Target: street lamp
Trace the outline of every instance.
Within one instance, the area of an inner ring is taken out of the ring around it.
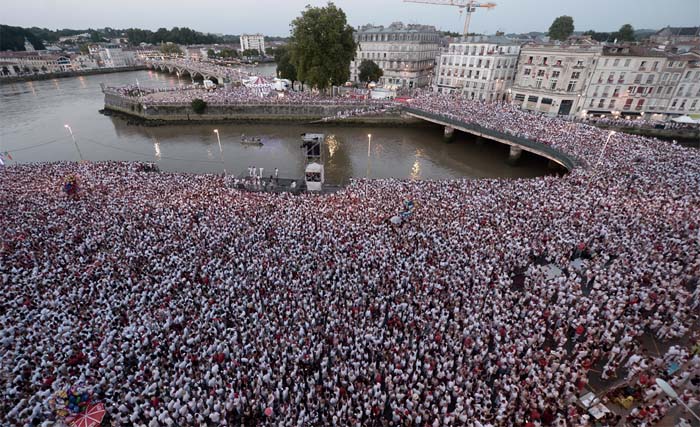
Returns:
[[[368,134],[368,142],[367,163],[366,184],[366,194],[368,190],[368,188],[370,171],[371,153],[371,139],[372,135]]]
[[[686,405],[669,383],[663,380],[664,379],[656,378],[656,383],[662,390],[665,394],[674,399],[679,403],[698,420],[700,421],[700,417]]]
[[[75,145],[77,151],[79,155],[80,160],[83,161],[83,157],[76,140],[72,131],[72,128],[67,124],[65,124],[64,127],[68,130]]]
[[[220,150],[220,155],[223,167],[225,177],[227,174],[224,158],[222,146],[221,144],[219,131],[218,129],[214,129],[214,133],[216,134],[219,148]]]
[[[596,170],[601,161],[606,148],[609,141],[614,134],[616,134],[616,132],[614,131],[610,131],[606,140],[599,156],[599,158],[594,168]]]

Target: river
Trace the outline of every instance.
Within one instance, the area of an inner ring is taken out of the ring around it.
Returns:
[[[273,124],[180,125],[153,127],[127,125],[125,119],[98,114],[104,105],[100,85],[116,86],[139,83],[142,87],[170,87],[179,85],[178,76],[149,71],[139,71],[0,85],[0,152],[9,150],[13,159],[7,164],[80,159],[65,124],[70,125],[83,158],[87,160],[133,160],[158,162],[161,170],[194,173],[220,173],[223,167],[214,128],[219,129],[227,173],[242,174],[250,166],[263,167],[266,175],[278,168],[281,177],[297,177],[302,176],[304,164],[299,135],[304,132],[326,133],[325,164],[327,182],[342,184],[354,177],[430,179],[502,177],[509,178],[541,176],[550,173],[545,159],[529,154],[524,155],[517,166],[507,164],[508,148],[494,142],[479,140],[471,136],[457,133],[451,143],[444,142],[442,127],[430,125],[415,127],[336,126]],[[240,134],[263,138],[263,147],[241,145]],[[371,134],[371,157],[367,156],[369,134]]]

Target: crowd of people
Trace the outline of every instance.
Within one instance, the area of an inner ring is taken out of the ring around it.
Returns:
[[[671,121],[660,121],[640,118],[630,119],[623,117],[587,117],[580,120],[588,123],[623,128],[640,128],[663,129],[697,129],[700,125],[689,123],[679,123]]]
[[[578,401],[598,369],[609,378],[628,377],[635,385],[651,373],[673,382],[690,405],[697,403],[697,374],[700,364],[697,351],[675,349],[671,357],[682,368],[672,375],[659,368],[672,351],[651,354],[642,349],[644,340],[684,343],[698,339],[700,252],[700,153],[677,145],[520,111],[506,104],[486,104],[447,95],[421,94],[410,103],[415,108],[541,142],[580,160],[579,166],[563,177],[435,181],[357,180],[336,194],[298,196],[247,192],[227,187],[222,176],[148,172],[130,163],[63,163],[16,165],[0,170],[0,270],[4,297],[0,307],[0,423],[4,425],[52,425],[54,417],[46,403],[54,391],[76,382],[92,388],[107,410],[106,424],[160,426],[272,425],[277,426],[592,426],[595,420]],[[674,403],[657,392],[654,403],[633,410],[631,421],[646,426]],[[68,174],[80,176],[80,193],[69,198],[60,189]],[[397,226],[390,221],[408,202],[413,206],[410,217]]]

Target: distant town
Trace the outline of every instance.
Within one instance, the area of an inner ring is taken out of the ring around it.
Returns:
[[[634,32],[629,25],[616,33],[573,33],[557,40],[545,33],[476,35],[461,38],[455,33],[442,32],[431,26],[394,23],[385,27],[368,25],[357,28],[354,36],[358,46],[355,60],[351,62],[351,84],[360,84],[360,66],[363,61],[372,61],[382,72],[375,85],[388,90],[429,87],[436,92],[461,93],[470,99],[490,101],[507,100],[526,109],[553,115],[578,116],[597,114],[634,118],[641,117],[663,119],[678,115],[698,112],[700,99],[700,27],[682,28],[667,27],[656,31]],[[186,28],[161,29],[155,32],[131,29],[76,32],[72,30],[54,32],[3,26],[3,34],[13,33],[13,37],[3,37],[3,50],[0,54],[0,74],[5,78],[80,71],[135,67],[150,59],[176,57],[192,60],[234,64],[273,61],[277,50],[285,46],[287,39],[266,37],[261,34],[227,36],[198,33]],[[209,42],[185,44],[176,42],[189,40]]]

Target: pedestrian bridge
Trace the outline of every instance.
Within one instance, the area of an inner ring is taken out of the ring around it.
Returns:
[[[457,130],[484,138],[496,141],[511,146],[510,155],[511,159],[518,159],[523,150],[533,153],[548,159],[560,165],[570,171],[579,166],[579,161],[568,155],[547,145],[503,132],[492,130],[476,124],[462,122],[449,117],[421,110],[416,108],[405,106],[402,111],[409,116],[444,126],[446,135],[450,135],[455,130]]]

